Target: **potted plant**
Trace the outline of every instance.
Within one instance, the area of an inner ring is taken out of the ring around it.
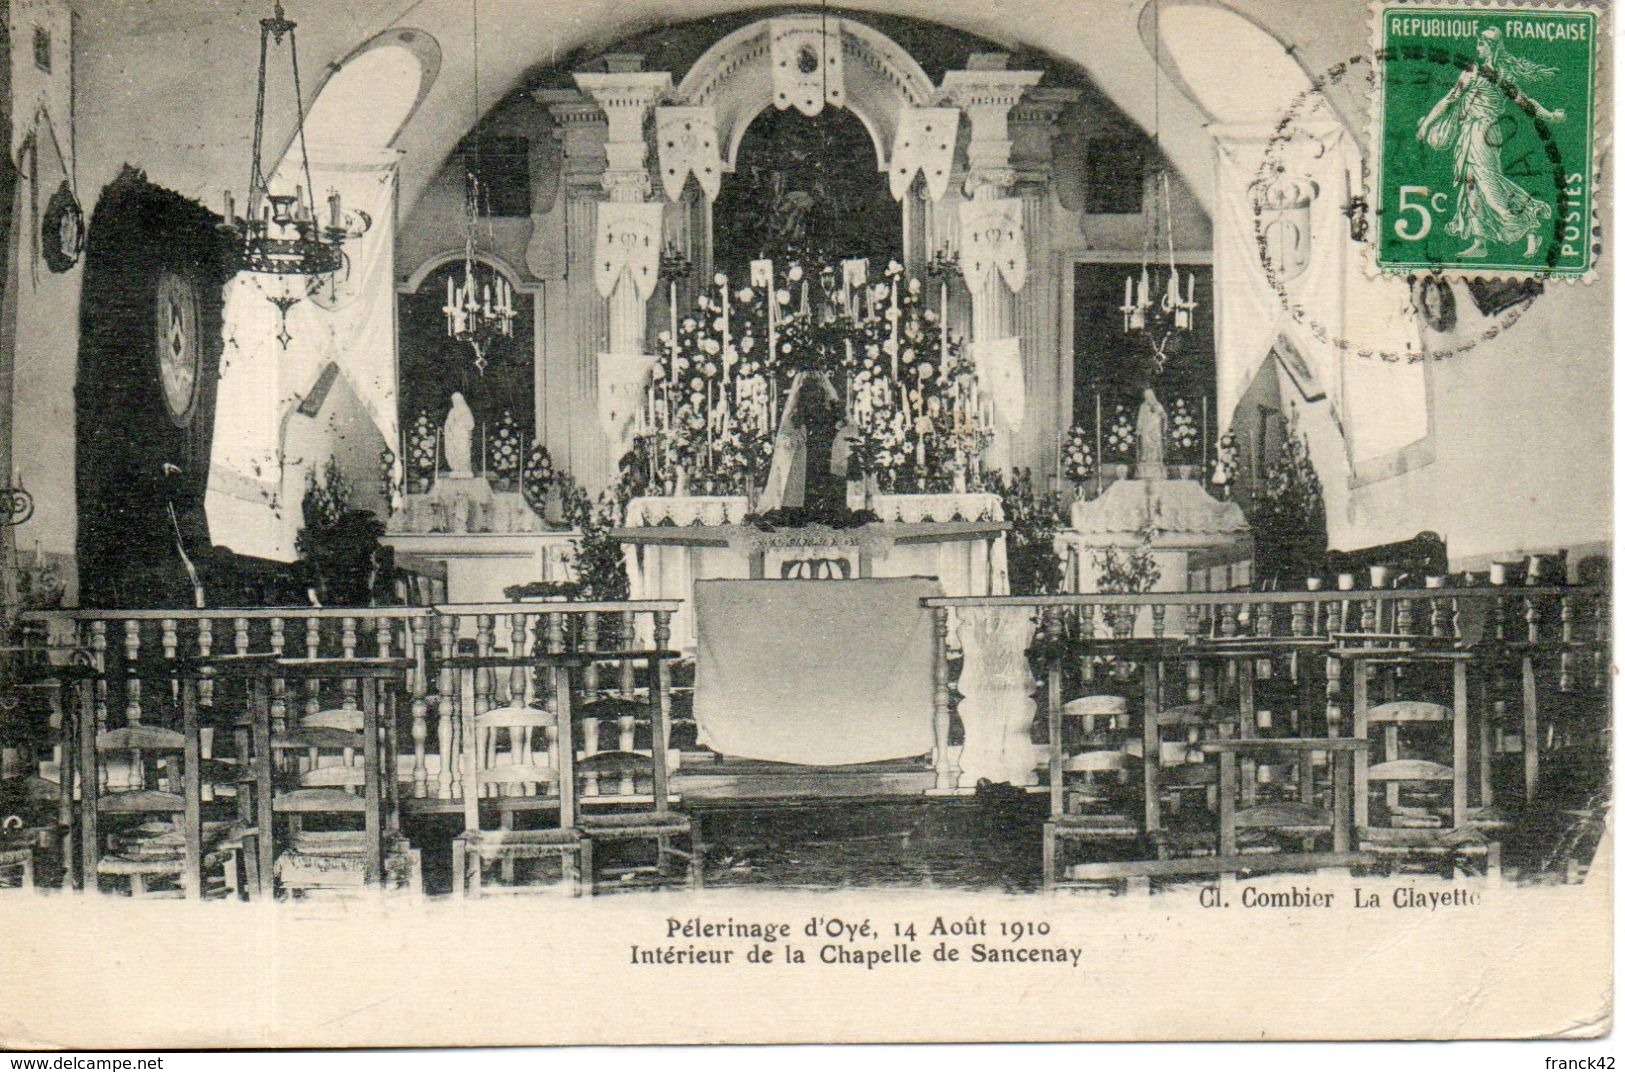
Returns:
[[[1148,524],[1137,533],[1138,545],[1125,550],[1109,545],[1093,552],[1097,591],[1106,594],[1142,594],[1150,592],[1161,578],[1160,568],[1155,561],[1153,546],[1157,531]],[[1139,607],[1131,605],[1115,605],[1108,608],[1107,621],[1115,637],[1132,636]]]
[[[304,525],[295,539],[309,585],[323,605],[344,606],[365,606],[371,603],[381,575],[386,571],[388,554],[380,541],[386,528],[373,512],[351,506],[351,489],[334,459],[330,457],[320,479],[315,472],[307,473],[307,488],[302,502]]]
[[[1303,578],[1323,573],[1327,548],[1326,516],[1321,483],[1309,454],[1308,442],[1299,432],[1295,414],[1289,420],[1286,438],[1280,456],[1266,468],[1259,492],[1252,499],[1249,521],[1254,535],[1258,579],[1272,580],[1280,587],[1293,587]]]

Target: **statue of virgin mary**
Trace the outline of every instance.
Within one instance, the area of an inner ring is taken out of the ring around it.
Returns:
[[[758,509],[764,512],[775,509],[804,507],[816,511],[839,511],[845,508],[846,472],[852,434],[838,393],[827,374],[800,372],[792,382],[775,442],[772,461]]]

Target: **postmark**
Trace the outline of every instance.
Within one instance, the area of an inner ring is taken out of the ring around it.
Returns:
[[[1592,272],[1599,249],[1593,226],[1595,185],[1593,136],[1596,108],[1599,13],[1596,9],[1530,4],[1485,5],[1393,3],[1376,4],[1371,196],[1375,226],[1371,239],[1376,267],[1391,273],[1442,272],[1478,278],[1581,278]]]
[[[1337,125],[1327,123],[1332,98],[1340,89],[1374,101],[1377,78],[1374,69],[1387,54],[1353,56],[1311,76],[1307,87],[1295,96],[1270,131],[1253,181],[1252,236],[1260,269],[1286,315],[1310,338],[1341,353],[1399,363],[1462,356],[1513,327],[1543,292],[1548,271],[1493,278],[1481,271],[1453,272],[1431,265],[1388,273],[1388,279],[1400,275],[1410,286],[1391,288],[1386,296],[1367,291],[1362,302],[1391,301],[1397,314],[1414,315],[1438,336],[1428,345],[1393,346],[1368,332],[1363,318],[1324,318],[1294,280],[1294,265],[1283,259],[1277,233],[1282,215],[1271,195],[1283,185],[1304,185],[1308,161],[1326,156]],[[1346,200],[1339,206],[1348,237],[1372,276],[1382,278],[1374,264],[1374,233],[1383,226],[1384,215],[1370,204],[1373,172],[1371,154],[1355,154],[1347,180]],[[1472,334],[1457,333],[1456,288],[1465,283],[1464,298],[1469,294],[1485,320]],[[1449,54],[1433,54],[1431,61],[1455,65]],[[1310,233],[1309,219],[1294,221],[1300,234]]]

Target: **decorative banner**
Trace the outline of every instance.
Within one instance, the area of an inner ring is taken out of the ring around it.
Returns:
[[[1312,179],[1293,177],[1281,171],[1268,180],[1255,183],[1252,190],[1259,231],[1264,240],[1264,252],[1278,281],[1285,282],[1301,276],[1311,261],[1311,210],[1319,187]]]
[[[774,81],[774,104],[781,111],[793,106],[809,116],[819,115],[826,103],[844,107],[845,102],[840,19],[825,19],[815,14],[774,19],[770,25],[771,59]]]
[[[1025,386],[1019,338],[1014,337],[978,342],[975,346],[975,361],[978,383],[982,389],[994,402],[996,417],[1013,429],[1021,428],[1025,415]]]
[[[932,201],[940,201],[947,193],[958,129],[959,109],[950,107],[928,108],[903,107],[900,111],[896,139],[893,147],[890,174],[890,189],[894,199],[900,200],[905,196],[916,172],[924,172]]]
[[[595,284],[600,295],[608,299],[624,273],[629,277],[640,300],[648,300],[657,281],[660,249],[663,207],[659,202],[627,203],[602,201],[598,206],[598,220],[595,271]]]
[[[617,461],[628,445],[633,421],[644,399],[644,386],[649,372],[656,360],[653,356],[638,354],[618,354],[599,352],[598,356],[598,408],[601,426],[616,448],[611,460]]]
[[[750,286],[764,288],[770,293],[773,287],[774,280],[773,273],[773,263],[771,259],[758,259],[750,261]],[[769,304],[770,309],[774,303]]]
[[[710,107],[686,106],[682,107],[659,107],[655,109],[657,142],[662,184],[669,200],[678,202],[689,174],[693,174],[709,201],[714,201],[720,189],[722,165],[718,149],[715,109]]]
[[[43,126],[42,139],[54,139],[66,173],[74,174],[73,96],[74,16],[69,0],[11,0],[7,19],[10,47],[11,108],[11,159],[18,163],[23,143]]]
[[[1003,198],[965,201],[960,203],[960,225],[962,240],[962,266],[967,285],[974,290],[982,286],[990,273],[997,269],[1012,292],[1019,292],[1024,284],[1027,269],[1021,199]]]

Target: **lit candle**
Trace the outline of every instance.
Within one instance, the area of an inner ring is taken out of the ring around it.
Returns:
[[[330,223],[333,228],[339,228],[341,225],[342,214],[340,194],[336,190],[331,192],[329,197]]]

